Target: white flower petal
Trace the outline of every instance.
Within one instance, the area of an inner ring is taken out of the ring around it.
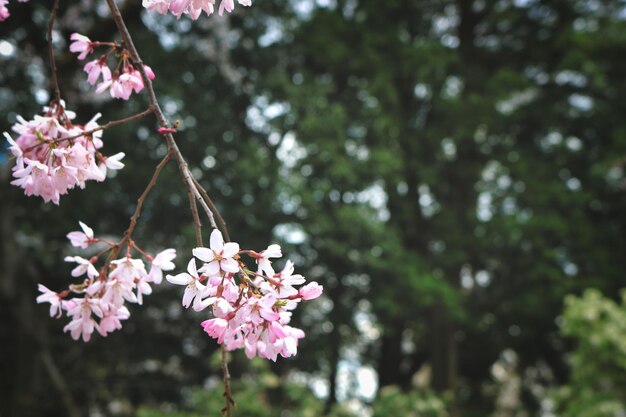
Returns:
[[[225,259],[221,261],[220,262],[221,269],[227,272],[233,273],[237,273],[239,270],[239,265],[237,261],[231,258],[227,259]]]
[[[166,280],[172,284],[179,285],[189,285],[193,280],[193,279],[189,274],[185,273],[181,273],[174,276],[170,275],[166,275]]]
[[[239,251],[239,244],[235,242],[231,242],[227,243],[223,246],[222,255],[225,258],[231,258],[236,255]]]
[[[191,286],[188,286],[185,290],[182,301],[182,305],[186,308],[188,308],[192,300],[195,296],[197,294],[195,288]]]
[[[210,247],[213,251],[217,252],[221,252],[224,246],[224,241],[223,237],[221,233],[218,229],[214,229],[211,234],[210,239]]]
[[[86,236],[92,239],[94,236],[93,230],[85,224],[83,222],[79,221],[79,224]]]
[[[214,260],[215,256],[213,250],[203,247],[197,247],[192,250],[192,254],[196,257],[204,262],[210,262]]]
[[[218,275],[220,272],[220,263],[217,261],[211,261],[203,266],[203,267],[198,270],[207,276],[212,277]]]
[[[190,275],[195,278],[199,277],[198,276],[195,260],[193,257],[189,262],[188,265],[187,270]]]

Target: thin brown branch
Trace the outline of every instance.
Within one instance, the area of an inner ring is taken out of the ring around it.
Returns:
[[[189,191],[195,196],[197,200],[200,204],[207,216],[213,229],[217,229],[217,227],[213,213],[209,208],[206,202],[202,197],[198,190],[193,177],[188,169],[183,173],[184,178],[187,183]]]
[[[145,200],[153,188],[156,184],[158,178],[162,170],[169,161],[171,156],[170,152],[168,152],[159,163],[156,168],[150,181],[145,189],[137,201],[137,205],[135,211],[131,217],[129,226],[125,233],[121,243],[130,240],[133,232],[136,227],[137,221],[141,213],[141,210]]]
[[[60,2],[60,0],[55,0],[52,8],[48,24],[47,36],[48,48],[48,52],[51,70],[51,81],[54,92],[55,97],[55,101],[60,104],[61,100],[61,95],[58,83],[56,62],[55,59],[53,47],[53,29],[57,14]]]
[[[159,163],[156,167],[150,181],[138,199],[136,208],[130,219],[129,226],[124,233],[120,241],[112,247],[111,251],[107,257],[104,266],[100,269],[108,272],[108,268],[111,261],[118,256],[120,249],[126,244],[130,244],[132,238],[132,234],[136,228],[137,222],[141,214],[141,210],[145,201],[149,194],[156,184],[160,173],[169,161],[171,157],[169,150],[168,152]]]
[[[40,356],[46,370],[55,388],[59,391],[69,417],[80,417],[81,413],[63,376],[48,349],[42,348]]]
[[[221,231],[226,242],[230,242],[230,239],[226,223],[225,222],[219,211],[207,192],[198,181],[198,180],[192,177],[194,184],[203,198],[213,214],[216,218],[219,230]]]
[[[223,344],[221,347],[221,360],[223,376],[224,391],[225,403],[225,407],[221,410],[227,417],[232,417],[232,412],[231,407],[236,405],[236,404],[232,396],[230,385],[230,379],[231,379],[228,367],[228,361],[226,349]]]
[[[112,260],[117,257],[122,247],[126,244],[130,245],[132,238],[132,234],[135,229],[144,203],[149,194],[156,184],[159,176],[161,172],[171,158],[171,154],[168,149],[167,153],[156,167],[150,181],[138,199],[136,208],[130,219],[129,227],[127,229],[124,233],[121,240],[113,246],[103,266],[99,271],[107,271]]]
[[[196,202],[193,194],[191,190],[192,189],[188,189],[188,197],[194,223],[195,232],[196,238],[196,246],[203,246],[203,243],[201,229],[202,225],[199,216]]]
[[[131,121],[135,120],[155,112],[151,105],[145,110],[139,113],[121,119],[110,121],[104,124],[105,125],[100,125],[95,128],[76,135],[61,139],[60,141],[65,140],[71,140],[83,136],[88,136],[96,132],[107,129],[111,127],[127,123]]]
[[[154,110],[159,126],[165,128],[170,127],[164,114],[157,100],[152,81],[148,76],[145,70],[143,62],[140,57],[118,7],[114,0],[106,0],[116,25],[121,35],[124,47],[128,50],[131,61],[136,69],[141,75],[150,105]],[[211,222],[212,227],[216,228],[215,222],[208,207],[205,208],[206,204],[203,205],[202,199],[193,181],[187,163],[171,133],[165,133],[164,136],[173,155],[176,159],[180,170],[186,181],[188,186],[205,210]]]
[[[110,121],[103,125],[100,125],[93,129],[74,135],[54,141],[58,143],[61,142],[71,140],[84,136],[89,136],[96,132],[107,129],[111,127],[123,124],[145,116],[154,112],[154,108],[150,107],[149,108],[139,113],[126,117],[126,118]],[[22,152],[27,152],[37,147],[42,145],[44,143],[39,143],[32,146]]]

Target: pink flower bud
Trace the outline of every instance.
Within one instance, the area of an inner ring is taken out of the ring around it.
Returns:
[[[322,294],[323,290],[323,286],[321,286],[316,282],[311,282],[300,289],[299,294],[303,300],[311,300],[317,298]]]

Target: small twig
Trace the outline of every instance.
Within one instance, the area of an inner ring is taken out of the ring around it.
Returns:
[[[69,140],[77,138],[81,136],[88,136],[98,131],[104,130],[114,126],[120,125],[140,118],[150,114],[154,112],[153,106],[149,106],[148,109],[136,114],[121,119],[110,121],[106,123],[88,131],[72,136],[66,138],[62,138],[61,140]]]
[[[138,199],[137,204],[135,211],[131,217],[129,226],[125,233],[123,238],[121,244],[126,241],[130,240],[133,232],[136,227],[137,221],[141,213],[141,210],[145,200],[154,186],[155,186],[160,173],[165,166],[169,161],[171,156],[169,151],[159,163],[156,168],[151,179],[146,188]]]
[[[100,125],[93,129],[71,136],[55,140],[57,143],[61,142],[75,139],[84,136],[89,136],[96,132],[107,129],[111,127],[123,124],[145,116],[154,112],[154,109],[150,106],[149,108],[139,113],[126,117],[126,118],[110,121],[103,125]],[[27,152],[37,147],[42,145],[44,143],[39,143],[32,146],[22,152]]]
[[[51,71],[51,80],[52,86],[54,90],[55,98],[56,102],[60,104],[61,100],[61,95],[58,83],[56,62],[54,56],[52,35],[54,24],[58,10],[60,2],[60,0],[55,0],[52,8],[48,24],[47,36],[48,46],[48,51],[50,63]]]
[[[40,356],[46,370],[54,386],[61,394],[62,399],[70,417],[80,417],[80,410],[75,401],[61,371],[60,371],[48,349],[42,347],[40,351]]]
[[[194,184],[215,217],[219,226],[219,230],[221,231],[226,242],[230,242],[230,239],[228,231],[227,226],[223,218],[219,212],[216,206],[210,197],[207,192],[198,181],[198,180],[192,177]]]
[[[224,388],[225,406],[223,411],[227,417],[231,417],[232,413],[231,406],[235,405],[235,401],[233,400],[231,391],[230,386],[230,379],[231,379],[228,367],[228,361],[226,349],[223,344],[221,347],[221,358],[223,377]]]
[[[188,189],[188,197],[194,223],[195,232],[196,238],[196,245],[200,247],[203,243],[201,229],[202,225],[199,216],[196,202],[193,195],[191,189]]]
[[[205,212],[213,229],[217,229],[217,227],[213,213],[209,208],[207,204],[199,192],[194,182],[194,179],[190,172],[187,166],[183,174],[184,178],[188,185],[189,190],[196,198]]]
[[[137,224],[137,221],[140,216],[142,207],[147,197],[156,184],[160,173],[169,161],[171,157],[170,151],[168,152],[159,163],[156,167],[150,181],[138,199],[136,208],[130,219],[129,227],[127,229],[123,234],[122,239],[112,247],[111,252],[107,258],[104,265],[101,270],[107,270],[111,261],[118,256],[120,250],[124,245],[126,243],[130,243],[132,236]]]

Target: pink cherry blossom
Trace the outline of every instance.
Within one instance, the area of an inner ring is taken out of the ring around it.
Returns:
[[[64,260],[78,264],[72,271],[71,276],[84,278],[79,284],[70,284],[65,291],[57,293],[40,284],[38,288],[41,293],[37,298],[37,303],[50,303],[50,316],[60,318],[64,313],[72,319],[64,328],[76,341],[80,338],[87,343],[95,329],[103,336],[107,336],[110,332],[121,329],[123,321],[129,318],[130,314],[126,302],[142,304],[145,296],[152,293],[151,283],[156,283],[154,271],[171,270],[175,267],[172,261],[176,257],[175,249],[167,249],[153,256],[138,248],[132,240],[128,245],[125,257],[108,261],[98,270],[95,265],[106,250],[88,259],[78,256],[68,256]],[[120,246],[94,236],[93,230],[80,221],[81,231],[72,232],[67,235],[73,246],[85,248],[91,243],[100,242],[110,245],[109,252]],[[133,250],[137,250],[151,265],[151,274],[147,274],[144,260],[130,257]]]
[[[286,265],[280,274],[275,275],[274,280],[265,283],[264,285],[267,289],[267,291],[275,292],[278,298],[288,298],[299,293],[293,286],[302,284],[305,282],[305,278],[300,274],[293,275],[294,269],[294,265],[291,261],[287,261]]]
[[[78,33],[73,33],[69,38],[73,41],[70,45],[70,51],[75,53],[79,53],[78,59],[81,60],[85,59],[87,55],[93,53],[93,42],[87,37]]]
[[[167,281],[176,285],[185,285],[186,287],[181,304],[186,308],[190,306],[192,301],[194,301],[194,309],[198,310],[204,308],[201,304],[201,296],[206,288],[200,281],[196,267],[195,259],[192,258],[187,266],[188,273],[182,273],[174,276],[170,275],[166,276]]]
[[[0,22],[4,21],[5,20],[9,17],[10,17],[10,13],[7,7],[6,7],[8,4],[8,0],[0,0]]]
[[[70,52],[79,53],[78,60],[85,59],[87,55],[94,53],[94,49],[98,47],[106,47],[110,50],[99,58],[86,63],[83,68],[84,72],[87,73],[87,82],[92,85],[97,85],[96,89],[96,93],[101,93],[108,90],[111,97],[128,100],[133,93],[139,93],[144,87],[142,75],[134,66],[128,51],[115,42],[97,42],[91,41],[88,37],[74,32],[71,36]],[[107,62],[111,56],[115,56],[119,61],[114,72],[108,67]],[[151,67],[144,65],[143,68],[148,79],[152,80],[156,77]]]
[[[6,0],[0,0],[0,22],[5,21],[9,16],[10,18],[10,13],[7,7],[10,1]],[[19,2],[23,3],[29,1],[27,0],[19,0]]]
[[[109,333],[122,328],[121,320],[126,320],[130,317],[130,313],[126,306],[121,306],[119,309],[110,311],[105,314],[97,325],[98,332],[104,337]]]
[[[74,277],[79,277],[86,274],[90,278],[96,278],[98,275],[98,271],[90,261],[81,257],[77,256],[68,256],[63,259],[67,262],[75,262],[79,264],[72,270],[71,275]]]
[[[97,83],[98,79],[102,76],[103,82],[111,80],[112,76],[111,71],[102,58],[88,62],[84,67],[84,71],[88,74],[87,80],[89,84],[94,85]]]
[[[114,170],[118,170],[122,169],[125,165],[120,161],[125,157],[125,153],[121,152],[111,156],[105,157],[101,157],[101,163],[98,167],[102,174],[102,176],[106,178],[107,173],[108,169]]]
[[[42,197],[44,201],[59,204],[60,197],[75,187],[84,188],[87,180],[103,181],[106,177],[104,168],[117,169],[124,165],[119,162],[123,154],[116,154],[107,165],[107,159],[99,151],[103,146],[101,130],[84,136],[86,132],[99,126],[96,122],[100,115],[98,114],[83,126],[73,124],[71,120],[75,117],[74,113],[66,110],[63,102],[50,107],[45,107],[43,116],[36,115],[31,121],[18,116],[18,121],[12,128],[19,136],[14,140],[6,131],[4,135],[9,144],[9,148],[16,160],[13,170],[14,180],[10,183],[23,189],[25,194],[29,196],[33,195]]]
[[[38,304],[45,302],[50,303],[50,316],[58,318],[61,317],[62,312],[61,299],[58,293],[50,290],[42,284],[38,284],[38,290],[43,293],[38,296],[36,300]]]
[[[79,221],[79,224],[83,232],[76,231],[68,233],[67,237],[72,245],[76,247],[87,248],[89,244],[95,242],[94,237],[93,230],[83,223]]]
[[[133,92],[138,93],[145,87],[140,73],[130,65],[126,65],[121,74],[115,73],[110,77],[103,77],[103,80],[96,89],[96,93],[102,93],[108,89],[111,97],[126,100],[128,100]],[[146,73],[150,79],[154,79],[154,74],[150,67],[144,66]]]
[[[149,273],[150,281],[156,284],[161,284],[163,277],[163,271],[172,271],[175,267],[173,260],[176,256],[176,251],[173,249],[166,249],[155,256],[151,264],[151,268]]]
[[[294,263],[287,261],[282,271],[276,275],[268,259],[282,256],[279,245],[271,245],[265,250],[258,253],[251,250],[243,250],[239,253],[239,246],[236,242],[225,243],[220,232],[215,229],[211,235],[209,248],[194,248],[193,255],[204,262],[203,266],[196,271],[196,262],[194,258],[190,260],[188,272],[174,276],[168,275],[167,280],[174,284],[187,286],[183,299],[183,306],[188,307],[193,299],[195,311],[201,311],[212,305],[213,319],[204,320],[201,324],[205,332],[228,350],[243,349],[249,358],[256,356],[274,361],[280,356],[285,357],[294,356],[297,352],[298,340],[304,337],[304,331],[289,325],[293,311],[301,301],[315,298],[321,295],[322,287],[313,281],[299,290],[294,287],[303,284],[306,278],[294,272]],[[268,275],[252,272],[238,256],[247,255],[256,262],[260,270]]]
[[[203,12],[207,15],[213,14],[215,9],[215,0],[142,0],[143,7],[150,11],[155,11],[162,14],[170,13],[179,18],[184,14],[189,16],[194,20],[198,19]],[[228,14],[233,11],[235,7],[235,0],[221,0],[217,13],[221,16],[225,10]],[[238,3],[243,6],[251,6],[251,0],[238,0]]]
[[[323,291],[323,287],[316,282],[312,282],[299,289],[299,294],[302,299],[306,301],[311,300],[317,298],[321,295]]]
[[[75,304],[67,312],[68,316],[72,317],[72,321],[64,327],[64,332],[70,331],[71,335],[74,340],[78,340],[82,336],[83,341],[88,342],[96,326],[96,322],[93,317],[94,313],[98,317],[103,317],[103,313],[98,299],[84,298],[76,300]]]
[[[266,249],[260,252],[258,255],[252,254],[252,256],[256,258],[258,269],[257,273],[260,274],[264,273],[271,278],[275,273],[273,267],[272,269],[270,258],[278,258],[282,257],[281,247],[276,244],[272,244]]]
[[[233,258],[239,251],[239,245],[233,242],[225,243],[220,230],[214,229],[211,234],[210,239],[210,248],[200,247],[193,249],[192,254],[206,264],[199,271],[209,276],[220,275],[220,270],[229,273],[237,273],[239,270],[239,263]]]
[[[228,323],[225,319],[217,318],[216,319],[212,319],[204,321],[201,324],[204,329],[204,331],[212,337],[218,339],[218,343],[221,343],[225,334],[226,330],[228,327]]]

